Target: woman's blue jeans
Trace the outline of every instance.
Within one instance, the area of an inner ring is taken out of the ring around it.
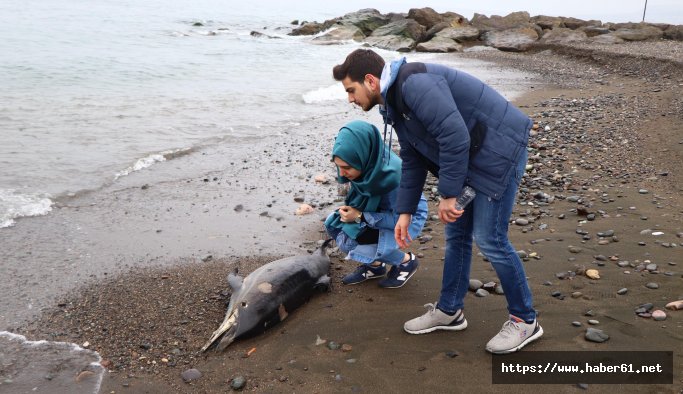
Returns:
[[[507,300],[509,313],[528,322],[533,321],[536,317],[531,294],[522,262],[508,238],[508,226],[518,188],[525,170],[527,155],[524,151],[510,180],[507,188],[499,200],[492,199],[482,193],[478,193],[473,201],[465,210],[463,214],[457,221],[446,225],[446,247],[440,298],[437,304],[439,308],[445,312],[452,313],[464,308],[463,300],[468,290],[472,255],[472,239],[491,263],[499,278]]]

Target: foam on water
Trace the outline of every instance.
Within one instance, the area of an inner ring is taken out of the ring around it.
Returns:
[[[302,96],[303,101],[307,104],[313,104],[322,102],[327,101],[337,101],[346,99],[346,94],[343,87],[340,83],[336,83],[332,85],[327,87],[321,88],[304,93]]]
[[[99,393],[105,369],[101,365],[102,357],[96,352],[82,347],[73,343],[42,340],[36,341],[27,340],[25,336],[5,331],[0,331],[0,358],[3,364],[0,377],[0,392],[25,393],[67,393],[82,394]]]
[[[53,202],[48,195],[40,194],[22,194],[18,193],[13,189],[0,189],[0,228],[9,227],[15,223],[15,219],[19,217],[39,216],[48,214],[52,209]]]

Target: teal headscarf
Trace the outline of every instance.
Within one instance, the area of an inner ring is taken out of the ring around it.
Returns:
[[[384,144],[379,131],[375,126],[363,121],[352,121],[341,128],[336,138],[332,152],[332,161],[336,156],[361,172],[360,176],[353,181],[340,175],[337,168],[337,182],[342,183],[352,182],[344,203],[361,211],[376,212],[382,196],[392,191],[399,185],[401,170],[401,159]],[[352,238],[356,239],[360,232],[360,225],[355,223],[345,223],[341,221],[339,213],[337,211],[326,220],[325,224],[332,227],[339,228]]]

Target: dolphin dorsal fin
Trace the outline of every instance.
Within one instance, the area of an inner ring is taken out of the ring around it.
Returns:
[[[227,276],[228,283],[233,290],[233,292],[235,292],[239,291],[242,286],[244,279],[244,278],[238,275],[236,271],[231,273]]]

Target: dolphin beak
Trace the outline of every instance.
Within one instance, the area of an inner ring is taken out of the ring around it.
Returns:
[[[223,322],[216,331],[215,330],[208,342],[202,347],[201,351],[204,352],[211,348],[215,347],[217,351],[222,351],[234,341],[237,333],[237,323],[239,311],[236,307],[229,315],[227,315]]]

